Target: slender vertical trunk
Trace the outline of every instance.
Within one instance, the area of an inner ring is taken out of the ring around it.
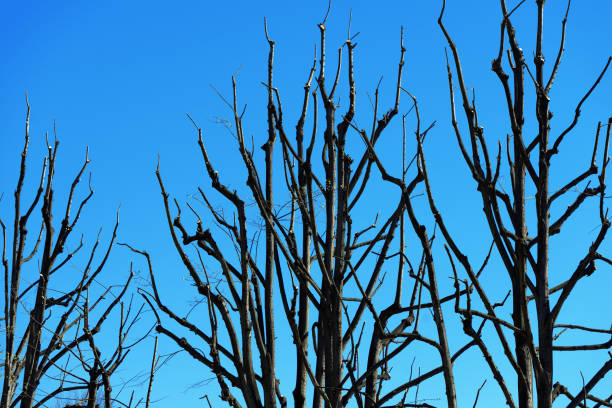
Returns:
[[[104,391],[104,408],[111,408],[112,406],[112,387],[110,383],[110,376],[108,373],[104,372],[103,371],[102,376]]]
[[[264,379],[264,395],[266,408],[274,408],[276,405],[275,390],[275,339],[274,316],[273,300],[274,282],[274,267],[275,245],[274,236],[271,230],[272,226],[266,225],[266,248],[265,281],[264,285],[265,289],[265,316],[266,356]],[[265,146],[266,174],[266,197],[268,209],[271,214],[273,211],[273,162],[272,158],[274,143],[274,139],[269,139]]]
[[[251,323],[249,312],[250,305],[252,301],[250,294],[251,281],[249,277],[249,270],[246,262],[241,262],[241,283],[242,287],[241,294],[242,303],[239,307],[241,335],[241,342],[243,357],[243,372],[241,374],[244,387],[243,393],[247,407],[254,408],[261,405],[253,364]],[[241,259],[246,260],[247,256],[247,238],[245,228],[240,228],[240,251]],[[246,217],[243,206],[238,210],[238,221],[241,226],[246,225]]]
[[[433,259],[431,254],[428,250],[426,256],[429,285],[429,290],[433,306],[432,310],[438,334],[439,349],[442,362],[448,408],[457,408],[456,394],[452,367],[452,363],[445,326],[438,290],[435,270],[433,264]]]
[[[335,211],[336,224],[335,239],[335,246],[333,250],[334,263],[333,270],[333,283],[335,287],[333,293],[332,322],[332,370],[331,375],[334,379],[335,387],[330,394],[330,399],[334,407],[340,407],[342,394],[340,387],[342,376],[342,354],[343,350],[342,341],[343,337],[342,330],[342,302],[344,261],[345,252],[346,218],[347,195],[348,189],[346,177],[347,172],[347,164],[344,150],[345,146],[345,136],[346,130],[339,129],[337,140],[336,169],[337,173],[336,180],[336,191],[337,197]],[[332,151],[330,148],[330,161],[333,160]]]
[[[304,355],[307,359],[308,353],[308,337],[309,311],[309,300],[308,296],[309,286],[307,280],[301,279],[299,287],[298,331],[302,342]],[[301,352],[297,352],[296,384],[293,392],[295,408],[304,408],[306,401],[307,379],[306,362]],[[308,218],[306,214],[302,213],[302,262],[306,269],[307,276],[310,272],[310,243],[311,235]],[[304,166],[300,163],[298,166],[298,174],[300,187],[301,197],[306,197],[306,176]],[[301,162],[303,159],[303,137],[298,132],[298,153]]]
[[[34,307],[30,314],[29,334],[25,359],[22,396],[20,406],[22,408],[32,408],[34,401],[34,397],[40,380],[37,368],[40,353],[44,314],[47,302],[47,289],[50,272],[52,265],[52,243],[53,229],[51,221],[52,191],[49,191],[45,198],[42,210],[46,231],[43,256],[40,275]],[[50,175],[53,173],[50,168]]]
[[[514,140],[514,183],[513,187],[514,193],[514,215],[515,233],[518,238],[515,245],[515,254],[516,258],[514,275],[512,279],[512,302],[513,308],[512,317],[514,325],[524,331],[531,330],[527,307],[526,289],[527,257],[528,249],[526,245],[528,234],[526,223],[525,190],[526,162],[521,151],[523,147],[522,128],[524,122],[523,109],[524,88],[522,60],[522,52],[518,49],[515,57],[516,65],[514,69],[514,115],[516,122],[513,136]],[[516,360],[521,372],[517,374],[518,394],[518,408],[533,408],[533,373],[532,360],[527,339],[523,333],[514,332]]]
[[[324,324],[326,311],[324,309],[324,305],[322,305],[319,312],[319,318],[317,323],[318,327],[317,336],[317,342],[315,352],[317,357],[316,360],[316,367],[315,376],[318,384],[323,385],[325,380],[326,364],[326,348],[325,344],[326,340],[326,336],[323,327]],[[315,389],[312,407],[315,408],[321,408],[323,399],[322,397],[321,390]]]
[[[336,408],[340,398],[339,388],[339,378],[337,360],[336,340],[341,322],[337,318],[340,300],[334,289],[334,257],[335,253],[334,242],[334,236],[336,220],[336,139],[333,128],[334,118],[334,111],[329,100],[326,105],[327,127],[325,134],[325,141],[327,145],[328,160],[326,172],[326,231],[324,263],[330,282],[326,286],[326,317],[324,321],[326,335],[325,350],[325,386],[332,406],[326,403],[326,408]]]
[[[92,369],[89,374],[90,376],[88,385],[87,402],[86,408],[96,408],[97,393],[98,385],[97,380],[98,374],[96,370]]]
[[[17,184],[14,195],[15,199],[15,206],[13,230],[12,256],[10,272],[10,288],[9,285],[9,274],[8,261],[4,266],[5,270],[4,281],[4,314],[6,321],[5,363],[2,393],[0,400],[0,408],[5,408],[9,407],[12,401],[17,383],[17,379],[14,375],[15,368],[14,363],[14,347],[16,320],[16,312],[19,293],[19,287],[22,258],[27,232],[25,224],[21,218],[21,193],[26,171],[26,160],[29,143],[29,128],[30,108],[26,98],[27,109],[25,125],[25,141],[24,148],[21,154],[20,170]]]
[[[276,384],[275,367],[275,337],[273,300],[274,286],[274,273],[275,241],[271,225],[266,224],[266,230],[265,234],[266,244],[265,280],[264,284],[265,292],[264,306],[265,310],[265,340],[266,352],[264,369],[264,403],[266,408],[276,408],[275,388]],[[273,214],[274,209],[273,194],[273,153],[276,134],[274,120],[274,114],[275,110],[272,91],[274,46],[274,42],[268,39],[269,44],[268,73],[268,139],[263,148],[265,152],[265,187],[266,203],[269,213]]]
[[[544,78],[543,70],[544,58],[542,51],[543,35],[543,14],[544,0],[537,0],[538,18],[536,52],[534,59],[536,70],[536,80],[540,87],[537,92],[536,114],[539,125],[539,184],[536,193],[538,241],[536,280],[536,306],[538,323],[539,357],[542,368],[542,372],[536,377],[536,382],[538,397],[538,408],[552,408],[553,355],[552,344],[553,333],[549,299],[548,276],[549,230],[549,175],[548,148],[550,111],[548,107],[549,99],[543,90]]]
[[[515,275],[512,279],[512,292],[513,310],[512,314],[513,324],[523,331],[530,330],[527,307],[526,290],[526,256],[528,249],[525,244],[527,235],[527,231],[525,219],[525,166],[515,146],[515,191],[514,197],[516,224],[516,234],[519,238],[515,246],[516,257],[515,270]],[[524,333],[514,332],[516,359],[521,372],[517,374],[518,392],[518,408],[533,408],[533,391],[532,380],[533,376],[532,361],[527,339]],[[515,138],[521,136],[515,135]]]
[[[341,330],[341,301],[337,292],[338,288],[334,288],[335,274],[341,272],[333,270],[336,252],[334,236],[336,227],[337,205],[336,199],[337,189],[337,136],[334,129],[335,117],[335,106],[325,90],[323,62],[325,57],[322,57],[322,67],[319,79],[321,94],[325,107],[326,125],[324,136],[327,163],[325,165],[326,182],[325,191],[326,223],[324,258],[324,267],[328,276],[322,279],[331,281],[326,286],[325,297],[326,305],[322,314],[324,318],[323,325],[325,332],[325,342],[323,346],[325,350],[325,389],[330,401],[325,403],[326,408],[335,408],[339,406],[341,395],[339,388],[340,384],[341,344],[342,339]],[[324,55],[323,44],[322,45],[322,55]]]

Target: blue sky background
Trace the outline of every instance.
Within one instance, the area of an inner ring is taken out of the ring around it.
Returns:
[[[150,251],[166,299],[195,300],[171,243],[154,174],[158,153],[167,190],[184,203],[199,185],[208,187],[193,127],[184,114],[188,112],[203,129],[207,146],[224,182],[242,191],[245,179],[233,139],[221,123],[231,114],[209,85],[230,96],[232,74],[238,72],[239,100],[247,105],[245,131],[260,145],[266,136],[265,113],[266,89],[259,83],[266,80],[267,46],[263,31],[263,18],[267,16],[269,33],[276,42],[275,82],[281,94],[288,129],[298,118],[303,88],[319,37],[317,24],[325,13],[327,2],[209,2],[202,1],[160,2],[5,2],[0,7],[0,192],[4,193],[0,208],[3,219],[10,214],[25,115],[24,94],[27,90],[32,108],[29,186],[36,182],[44,153],[44,132],[51,132],[55,118],[60,147],[56,174],[57,186],[74,176],[89,146],[94,196],[80,224],[91,246],[98,227],[103,226],[103,237],[109,238],[116,208],[121,204],[119,240]],[[434,189],[448,224],[474,263],[483,258],[491,240],[482,222],[481,205],[470,176],[458,152],[450,121],[443,37],[436,23],[440,2],[393,1],[367,2],[334,1],[328,21],[328,70],[334,71],[337,49],[346,38],[349,12],[352,8],[352,33],[359,32],[355,57],[358,99],[357,124],[368,129],[372,112],[368,100],[382,75],[382,110],[392,103],[399,51],[400,26],[404,26],[406,57],[403,86],[418,97],[423,123],[437,122],[426,147]],[[468,87],[475,87],[480,119],[491,147],[509,131],[500,84],[489,66],[498,48],[500,12],[496,1],[448,1],[445,21],[459,48]],[[573,3],[567,28],[566,51],[552,93],[553,135],[570,123],[573,109],[612,53],[611,2],[604,0]],[[595,125],[612,114],[612,80],[608,74],[584,107],[580,124],[567,139],[552,169],[554,187],[588,166]],[[179,354],[158,375],[154,390],[157,406],[197,406],[199,395],[217,395],[217,384],[190,386],[212,377],[200,365]],[[551,282],[558,283],[568,274],[595,235],[599,219],[585,216],[567,224],[567,237],[554,239],[551,258]],[[612,284],[610,268],[603,267],[577,291],[577,300],[566,307],[564,322],[601,311],[594,319],[603,329],[610,325],[609,295]],[[597,369],[606,352],[559,356],[559,381],[578,388],[581,368],[586,378]],[[535,2],[529,0],[513,15],[520,41],[531,68],[535,35]],[[490,372],[476,370],[479,353],[473,352],[464,357],[469,363],[457,366],[458,387],[467,404],[472,402],[476,388]],[[564,2],[547,2],[545,49],[548,70],[556,55]],[[400,127],[392,127],[376,149],[400,172]],[[107,283],[126,278],[132,255],[118,246],[106,270]],[[135,352],[122,374],[126,378],[148,365],[150,349]],[[505,274],[494,261],[484,283],[504,294]],[[393,192],[375,189],[367,205],[384,211]],[[481,396],[483,405],[494,406],[501,395],[490,378]],[[534,134],[533,87],[528,83],[526,134]],[[440,281],[450,274],[444,260],[439,260]],[[177,349],[162,338],[160,352],[167,353]],[[451,327],[458,327],[455,317],[448,313]],[[409,101],[404,96],[402,112],[409,110]],[[601,249],[610,254],[609,238]],[[290,395],[292,377],[284,393]],[[566,203],[558,203],[557,211],[564,209]],[[228,205],[218,198],[218,206]]]

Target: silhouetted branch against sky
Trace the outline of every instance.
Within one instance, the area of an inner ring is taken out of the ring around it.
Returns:
[[[2,358],[3,388],[1,408],[47,406],[124,406],[343,407],[418,407],[503,406],[525,408],[612,406],[610,291],[612,284],[607,181],[612,125],[609,2],[446,1],[438,2],[316,3],[129,3],[7,5],[0,18],[1,123],[0,208],[3,243]]]

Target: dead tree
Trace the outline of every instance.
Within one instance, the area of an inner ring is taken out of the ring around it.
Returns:
[[[88,255],[79,253],[86,245],[83,236],[78,241],[70,240],[83,210],[93,194],[92,184],[74,211],[73,206],[82,177],[90,161],[87,154],[69,188],[65,207],[58,212],[53,206],[56,199],[54,181],[56,160],[59,143],[57,139],[50,145],[47,137],[47,155],[44,159],[39,182],[31,203],[24,207],[22,196],[24,192],[30,139],[29,130],[30,108],[28,103],[25,130],[25,144],[22,152],[17,184],[14,194],[14,211],[12,232],[0,218],[3,236],[2,263],[4,274],[4,303],[3,314],[5,342],[2,392],[0,407],[6,408],[19,406],[23,408],[40,407],[68,393],[88,389],[88,382],[78,383],[81,373],[73,367],[87,361],[80,357],[91,347],[97,369],[96,389],[103,384],[106,391],[109,376],[125,357],[124,347],[120,344],[109,362],[102,363],[94,339],[111,313],[119,304],[121,309],[120,336],[122,343],[131,327],[124,318],[122,299],[132,278],[131,274],[126,283],[119,286],[120,294],[114,295],[111,286],[101,291],[94,287],[109,257],[117,233],[118,218],[112,230],[112,236],[99,257],[100,232]],[[84,264],[76,275],[67,271],[75,260],[83,260]],[[38,235],[34,240],[28,239],[28,231],[33,225]],[[61,216],[59,225],[55,224],[54,217]],[[43,384],[45,392],[36,393]],[[90,292],[95,301],[88,302]],[[13,233],[7,239],[7,229]],[[74,277],[72,283],[67,274]]]
[[[452,122],[460,152],[475,182],[483,204],[484,214],[496,251],[506,270],[511,291],[512,310],[509,317],[495,313],[486,287],[482,287],[460,243],[453,238],[435,204],[435,186],[430,186],[425,166],[425,158],[421,151],[419,157],[423,170],[429,204],[446,242],[450,248],[449,256],[454,258],[467,275],[467,282],[476,289],[477,298],[484,309],[480,311],[456,303],[456,311],[462,316],[465,333],[475,340],[509,407],[528,407],[549,408],[561,393],[570,399],[569,407],[586,406],[586,400],[593,400],[600,406],[612,406],[609,396],[606,401],[591,394],[591,390],[612,368],[612,358],[608,358],[582,387],[571,392],[563,385],[555,382],[554,360],[557,353],[583,350],[604,350],[612,347],[612,338],[599,344],[561,345],[556,341],[564,330],[600,333],[612,337],[611,329],[589,327],[588,314],[582,322],[563,322],[558,319],[574,289],[581,284],[581,280],[595,274],[597,264],[612,265],[612,260],[600,252],[610,225],[605,199],[607,169],[612,118],[596,126],[591,157],[571,159],[585,161],[585,168],[558,187],[551,182],[551,170],[566,137],[571,137],[584,104],[600,82],[611,62],[610,57],[592,84],[577,103],[573,117],[569,117],[565,128],[553,129],[551,125],[550,94],[564,53],[566,24],[570,10],[569,0],[561,27],[560,44],[549,75],[545,75],[543,42],[544,0],[537,0],[535,10],[537,24],[533,62],[527,61],[518,41],[511,14],[525,2],[521,2],[513,9],[508,9],[505,0],[500,0],[501,17],[499,47],[491,68],[499,80],[503,94],[503,103],[507,108],[507,139],[506,154],[502,153],[501,141],[497,149],[489,150],[485,124],[479,123],[478,107],[468,91],[470,86],[464,77],[458,49],[443,22],[444,5],[438,21],[450,49],[450,60],[447,64]],[[550,257],[566,255],[550,253],[550,241],[562,232],[567,220],[581,216],[599,223],[597,233],[590,246],[576,265],[568,265],[566,270],[549,275]],[[503,351],[503,356],[490,353],[491,344],[485,344],[471,326],[476,318],[491,321]],[[503,358],[513,367],[518,386],[516,392],[509,389],[498,367]],[[535,129],[525,125],[525,101],[529,96],[535,100]],[[455,111],[455,97],[461,104],[466,126],[459,126]],[[588,200],[598,200],[598,208],[592,213],[580,211]],[[505,170],[512,189],[507,192],[499,184]],[[530,301],[535,303],[535,312],[529,310]],[[564,208],[559,203],[564,200],[570,204]],[[535,200],[528,202],[528,195],[535,196]]]
[[[180,314],[157,286],[151,257],[145,251],[133,250],[146,257],[152,288],[141,293],[156,313],[157,329],[216,375],[224,402],[233,407],[266,407],[287,406],[285,379],[278,379],[277,348],[288,349],[287,334],[278,332],[280,318],[286,318],[295,358],[295,384],[291,393],[294,407],[417,407],[431,406],[426,401],[409,399],[407,393],[434,376],[443,378],[445,406],[458,407],[453,370],[455,360],[471,346],[479,350],[508,407],[549,408],[561,393],[570,399],[569,407],[586,406],[589,399],[600,406],[612,406],[609,401],[590,392],[612,367],[612,360],[606,360],[581,389],[571,390],[555,381],[553,366],[556,353],[580,350],[605,350],[612,344],[558,345],[556,328],[612,335],[612,330],[556,321],[566,301],[583,277],[594,275],[597,263],[612,264],[600,251],[610,225],[605,204],[605,180],[612,120],[597,126],[592,153],[586,169],[557,189],[551,186],[550,170],[565,137],[576,127],[582,106],[608,69],[610,59],[577,106],[566,128],[551,134],[550,91],[563,55],[567,12],[562,24],[561,44],[550,75],[545,79],[542,43],[544,0],[537,0],[537,36],[533,69],[525,60],[512,23],[513,12],[500,0],[501,16],[500,47],[491,67],[500,82],[508,115],[508,140],[505,155],[500,144],[492,152],[473,97],[468,94],[458,50],[443,22],[444,4],[438,22],[451,53],[447,61],[452,123],[461,155],[475,181],[492,241],[490,252],[477,266],[454,237],[436,203],[436,187],[429,175],[423,144],[433,125],[422,125],[417,100],[401,86],[405,50],[401,42],[394,105],[382,115],[379,111],[379,88],[374,94],[372,123],[369,132],[357,126],[356,85],[353,54],[356,46],[350,34],[338,51],[338,65],[328,81],[326,63],[325,19],[320,25],[320,48],[305,83],[300,115],[293,134],[284,120],[281,93],[273,84],[275,42],[265,33],[269,45],[267,89],[267,138],[263,144],[263,165],[259,162],[242,126],[245,109],[239,105],[236,79],[232,77],[232,97],[225,101],[233,115],[232,127],[246,176],[246,193],[225,184],[214,157],[206,150],[204,133],[194,120],[205,169],[213,189],[197,188],[201,204],[173,202],[163,182],[159,164],[156,173],[174,246],[205,306],[207,321]],[[577,265],[562,278],[558,275],[549,283],[550,241],[587,200],[598,200],[597,218],[600,224],[596,238]],[[389,124],[402,118],[403,132],[392,143],[406,143],[406,115],[400,112],[400,96],[407,97],[415,125],[414,160],[404,160],[397,175],[392,169],[394,164],[378,156],[376,148]],[[410,356],[411,345],[430,345],[438,365],[421,374],[404,369],[402,378],[389,382],[393,365]],[[357,212],[375,180],[396,190],[391,211],[376,219]],[[482,286],[480,276],[492,256],[501,261],[508,275],[508,297],[493,300],[490,288]],[[524,106],[528,82],[534,84],[536,130],[526,129]],[[460,318],[465,336],[455,333],[453,339],[464,343],[450,344],[445,320],[454,304],[454,318]],[[454,293],[440,293],[437,268],[442,263],[454,277]],[[460,125],[455,112],[455,87],[462,103],[467,129]],[[213,193],[219,194],[233,210],[230,216],[213,205]],[[565,210],[554,205],[576,187],[581,189]],[[262,230],[250,224],[247,209],[252,204],[261,220]],[[505,381],[511,373],[501,371],[504,365],[511,366],[518,386],[513,390]],[[348,97],[340,112],[341,78],[345,73]],[[265,244],[264,260],[257,259],[257,239],[261,231]],[[417,188],[424,193],[427,209],[425,213],[413,196]],[[443,236],[445,253],[434,249],[436,230]],[[501,172],[509,173],[510,193],[500,186]],[[347,137],[362,141],[361,152],[347,146]],[[423,319],[431,319],[433,331],[426,333],[421,328]],[[194,221],[185,221],[183,207],[188,206]],[[220,270],[221,281],[213,281],[212,268]],[[344,54],[348,60],[346,71],[339,65]],[[391,264],[397,273],[384,279]],[[498,341],[501,354],[490,351]],[[487,326],[495,337],[482,335]],[[408,234],[414,238],[409,249],[406,244]],[[532,208],[526,196],[535,194]],[[511,313],[503,306],[509,298]]]
[[[427,230],[424,223],[435,224],[430,216],[417,215],[411,196],[424,179],[424,172],[404,160],[396,176],[376,153],[376,146],[393,119],[401,126],[400,96],[405,92],[401,86],[405,47],[399,40],[399,60],[392,107],[381,114],[377,87],[370,131],[363,130],[354,123],[357,106],[353,56],[356,45],[350,35],[338,50],[339,64],[328,82],[325,20],[320,25],[320,46],[306,81],[295,134],[290,134],[284,119],[280,91],[273,85],[275,42],[265,33],[269,46],[267,78],[267,139],[263,144],[263,168],[258,166],[253,149],[249,149],[243,127],[244,109],[239,106],[236,79],[232,78],[233,95],[227,103],[232,113],[234,134],[246,176],[247,194],[242,194],[225,184],[207,150],[202,129],[194,122],[206,173],[212,184],[212,189],[198,188],[203,212],[186,203],[194,215],[192,228],[185,223],[181,203],[174,199],[174,206],[163,182],[159,164],[156,170],[172,241],[206,309],[207,321],[181,315],[156,284],[152,259],[146,252],[133,249],[147,258],[152,288],[141,292],[157,315],[157,331],[170,339],[216,375],[224,402],[234,407],[287,407],[287,380],[277,377],[276,349],[293,347],[295,369],[293,407],[310,406],[332,408],[355,404],[359,407],[406,406],[430,407],[426,402],[407,400],[408,392],[433,376],[441,376],[446,388],[440,394],[450,408],[457,406],[452,363],[477,341],[472,339],[450,348],[441,304],[455,302],[455,293],[440,294],[432,248],[435,233]],[[390,383],[390,371],[399,357],[409,359],[411,347],[419,344],[429,347],[435,364],[422,374],[415,372]],[[376,209],[370,208],[368,217],[360,216],[373,181],[389,185],[391,208],[386,215],[376,216]],[[265,254],[263,261],[257,258],[257,239],[261,230],[248,222],[247,206],[251,203],[256,207],[263,231]],[[339,113],[338,96],[343,71],[340,62],[344,54],[349,62],[346,70],[347,106]],[[213,205],[212,193],[218,193],[232,208],[233,215],[227,216]],[[414,235],[417,254],[413,261],[405,249],[407,233]],[[416,127],[418,150],[431,127]],[[421,332],[421,321],[432,318],[434,331]],[[360,151],[348,153],[347,137],[360,145]],[[222,283],[213,282],[210,269],[220,268]],[[288,332],[278,333],[280,319],[288,321]],[[277,171],[284,175],[284,183],[274,183]],[[307,119],[312,119],[312,132],[307,132]],[[402,145],[402,132],[392,142]],[[392,297],[375,294],[394,293]]]

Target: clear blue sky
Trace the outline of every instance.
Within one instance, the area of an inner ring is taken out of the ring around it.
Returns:
[[[207,145],[226,183],[241,189],[246,178],[234,155],[234,140],[219,122],[231,114],[209,85],[229,96],[231,74],[238,72],[239,99],[248,105],[245,123],[246,133],[261,141],[266,137],[265,116],[266,91],[260,83],[266,79],[267,47],[263,31],[263,18],[267,16],[270,35],[276,42],[275,82],[281,93],[288,124],[298,118],[303,87],[318,39],[318,27],[328,2],[271,2],[158,1],[54,2],[3,2],[0,11],[0,192],[5,193],[0,205],[2,217],[10,216],[19,152],[22,147],[25,112],[24,94],[27,90],[32,108],[31,120],[30,183],[34,183],[44,150],[44,132],[51,132],[55,118],[60,146],[56,183],[66,182],[75,173],[88,145],[90,152],[94,199],[88,207],[81,226],[92,242],[99,226],[108,239],[116,208],[121,204],[120,240],[150,252],[166,298],[194,299],[170,242],[154,171],[158,155],[168,191],[184,203],[199,185],[208,187],[192,126],[184,114],[188,111],[205,131]],[[424,122],[438,121],[427,147],[432,176],[446,217],[472,259],[481,259],[490,241],[480,222],[481,205],[450,130],[443,37],[436,23],[440,2],[406,1],[334,1],[328,23],[329,64],[334,67],[337,47],[345,41],[349,12],[352,8],[352,32],[358,32],[355,64],[359,97],[357,122],[363,127],[372,119],[366,92],[372,93],[382,73],[383,107],[390,104],[397,65],[400,26],[404,26],[406,57],[403,85],[418,97]],[[498,48],[500,12],[496,1],[449,1],[445,21],[459,48],[469,88],[475,86],[480,117],[491,145],[508,132],[504,102],[500,104],[501,88],[489,65]],[[590,85],[612,51],[611,1],[593,0],[573,3],[567,28],[566,53],[552,95],[553,133],[569,123],[575,104]],[[567,140],[553,184],[560,185],[573,170],[586,169],[593,128],[612,114],[612,79],[609,74],[583,109],[580,126]],[[158,406],[199,406],[198,395],[217,395],[216,382],[189,389],[193,384],[211,377],[200,365],[180,355],[159,372],[154,392]],[[592,238],[597,224],[591,219],[569,225],[568,232],[582,241],[560,240],[553,245],[552,278],[563,276]],[[535,1],[529,0],[513,16],[527,61],[531,65],[535,34]],[[549,68],[556,54],[564,3],[550,0],[547,4],[545,52]],[[106,273],[107,282],[125,278],[132,254],[117,247]],[[581,304],[592,310],[609,303],[584,290],[566,318],[582,315]],[[604,295],[612,288],[610,268],[598,272],[597,284],[584,287]],[[500,394],[490,378],[482,396],[484,406],[496,406]],[[581,379],[574,366],[561,364],[566,385],[576,385]],[[399,138],[380,144],[381,154],[397,158]],[[148,362],[148,350],[136,353],[126,366]],[[584,359],[585,378],[600,363]],[[484,371],[466,383],[477,385],[490,374]],[[166,354],[176,348],[163,338],[159,348]],[[527,102],[528,126],[533,126],[533,101]],[[491,271],[490,284],[502,280],[503,271]],[[465,369],[457,368],[460,384],[471,374]],[[471,403],[476,389],[465,390],[466,404]],[[610,323],[610,312],[598,320],[605,329]],[[404,98],[403,112],[411,106]],[[602,249],[609,253],[609,238]],[[283,390],[289,397],[292,386]]]

